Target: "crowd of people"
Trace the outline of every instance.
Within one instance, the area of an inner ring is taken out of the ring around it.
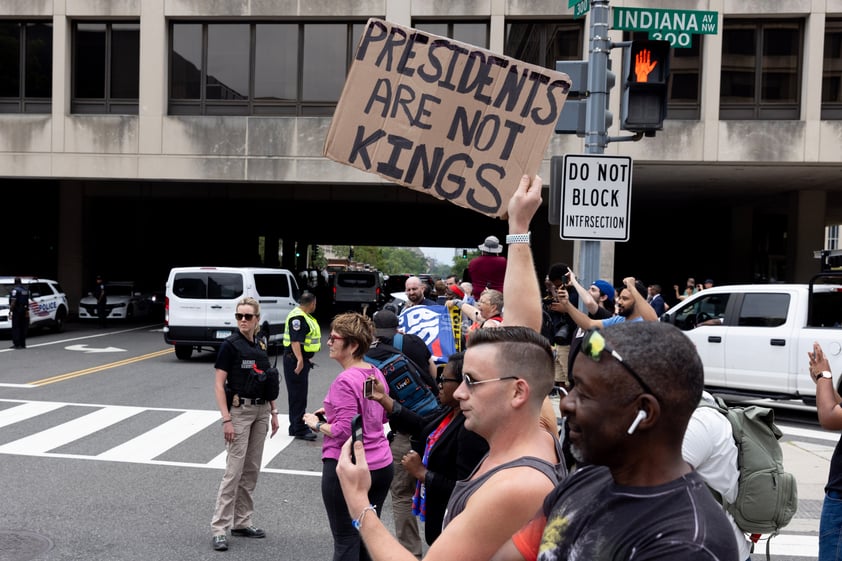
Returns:
[[[737,469],[735,455],[705,453],[724,446],[722,419],[695,413],[703,395],[703,368],[694,346],[677,328],[657,320],[667,307],[659,287],[627,275],[618,289],[602,278],[583,285],[567,263],[552,264],[544,279],[536,279],[528,226],[541,203],[541,178],[524,176],[508,204],[507,257],[500,239],[490,235],[480,246],[482,263],[468,268],[470,281],[453,276],[441,281],[435,294],[427,294],[422,280],[411,276],[405,283],[406,304],[399,313],[385,308],[371,317],[353,311],[337,315],[330,323],[326,347],[341,369],[321,403],[309,412],[302,409],[308,362],[322,341],[317,321],[310,321],[317,299],[307,292],[288,320],[284,344],[284,375],[289,396],[290,435],[306,439],[322,437],[322,497],[334,545],[333,561],[438,559],[505,560],[672,558],[737,561],[747,558],[747,545],[709,489],[716,488],[727,498],[732,491]],[[279,430],[273,402],[257,403],[252,415],[226,404],[224,384],[248,365],[229,352],[219,354],[216,388],[229,459],[212,525],[214,549],[227,549],[227,534],[262,538],[266,533],[252,524],[252,496],[259,465],[262,438]],[[401,405],[384,373],[364,358],[395,349],[395,344],[418,368],[439,402],[434,412],[423,414]],[[460,325],[461,349],[438,364],[421,333],[402,333],[398,316],[441,305]],[[245,301],[238,309],[243,337],[257,341],[250,322],[259,317],[259,304]],[[391,497],[394,520],[391,529],[380,518],[387,495]],[[732,476],[717,482],[707,476],[730,470]],[[249,423],[244,436],[234,423]],[[359,415],[359,435],[351,438]],[[549,396],[559,395],[557,411]],[[424,548],[418,522],[424,522]],[[818,349],[814,363],[823,367]],[[266,360],[254,358],[262,370]]]

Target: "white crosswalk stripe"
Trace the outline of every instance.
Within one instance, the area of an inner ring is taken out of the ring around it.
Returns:
[[[91,412],[74,419],[60,423],[42,431],[0,445],[0,454],[9,454],[121,462],[215,469],[225,469],[226,453],[224,445],[220,444],[220,452],[208,462],[178,462],[157,459],[189,438],[219,422],[219,412],[214,410],[187,410],[107,405],[28,401],[2,399],[1,402],[14,404],[0,411],[0,427],[5,427],[68,407],[79,407],[92,408]],[[176,412],[176,416],[116,446],[96,455],[58,453],[54,450],[147,411],[159,411]],[[272,439],[267,436],[262,461],[263,472],[316,476],[322,475],[314,471],[276,469],[266,467],[295,439],[278,433]],[[279,415],[279,424],[284,428],[289,422],[287,415]]]

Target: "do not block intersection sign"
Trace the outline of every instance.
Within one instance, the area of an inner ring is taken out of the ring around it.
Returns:
[[[561,239],[628,241],[632,172],[632,158],[624,156],[609,156],[597,154],[568,154],[564,156],[561,199],[560,234]]]

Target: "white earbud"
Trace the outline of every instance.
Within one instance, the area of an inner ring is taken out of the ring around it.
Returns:
[[[634,420],[626,432],[630,435],[633,434],[640,423],[647,418],[647,414],[645,410],[640,409],[637,414]]]

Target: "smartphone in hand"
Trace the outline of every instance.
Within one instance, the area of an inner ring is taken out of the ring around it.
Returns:
[[[354,443],[358,441],[362,442],[363,438],[363,428],[361,415],[358,414],[353,417],[351,424],[351,436],[352,440],[351,445],[351,459],[352,463],[356,464],[356,460],[354,448]]]
[[[364,391],[364,397],[368,399],[372,398],[373,396],[375,385],[375,378],[368,378],[365,380]]]

